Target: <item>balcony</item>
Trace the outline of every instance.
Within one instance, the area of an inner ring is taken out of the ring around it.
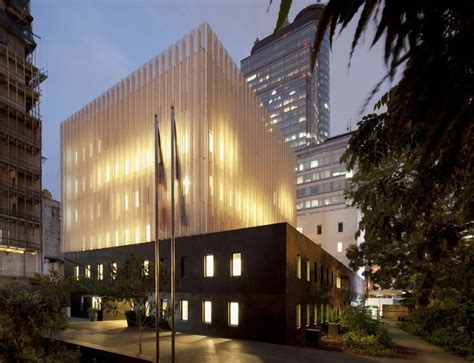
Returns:
[[[41,193],[30,188],[24,187],[15,186],[3,181],[0,181],[0,193],[3,193],[5,195],[13,195],[11,194],[23,196],[26,200],[31,200],[36,204],[40,202],[41,200]]]
[[[24,221],[32,224],[39,225],[40,223],[40,217],[29,214],[28,214],[14,210],[4,208],[0,208],[0,217],[22,221]]]
[[[40,251],[41,247],[40,243],[31,242],[25,239],[21,239],[7,238],[4,237],[0,239],[0,251],[4,251],[14,253],[18,253],[22,254],[27,251],[31,252],[35,252]]]

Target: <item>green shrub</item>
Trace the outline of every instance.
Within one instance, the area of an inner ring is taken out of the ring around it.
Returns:
[[[340,317],[340,321],[341,327],[345,332],[355,331],[359,331],[364,332],[368,335],[376,335],[379,328],[379,323],[371,318],[368,311],[363,307],[359,307],[347,306],[343,308],[342,313]]]

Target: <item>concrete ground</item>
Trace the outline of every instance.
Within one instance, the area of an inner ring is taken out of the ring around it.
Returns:
[[[432,344],[420,337],[415,336],[406,332],[399,327],[399,323],[395,322],[385,322],[385,325],[395,343],[406,348],[410,351],[418,353],[416,356],[415,360],[410,360],[410,362],[425,363],[466,363],[466,360],[445,350],[442,348]]]
[[[331,362],[364,363],[376,362],[393,363],[417,363],[436,362],[448,363],[467,362],[459,358],[451,355],[417,337],[413,337],[396,327],[388,327],[398,343],[419,352],[415,358],[409,360],[367,357],[357,356],[344,353],[324,351],[315,349],[272,344],[252,341],[211,337],[187,334],[177,334],[176,341],[176,362],[224,362],[228,363],[241,362],[255,363],[260,362]],[[155,332],[148,329],[143,336],[143,354],[138,356],[138,334],[136,330],[128,329],[125,321],[86,322],[76,320],[59,336],[59,340],[78,345],[122,354],[132,357],[139,357],[151,361],[155,358]],[[170,362],[170,332],[161,332],[160,337],[160,362]]]

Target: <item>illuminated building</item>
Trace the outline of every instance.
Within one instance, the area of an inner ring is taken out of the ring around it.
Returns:
[[[179,154],[182,166],[182,183],[188,222],[186,226],[177,225],[177,236],[187,236],[281,222],[295,223],[295,157],[279,131],[265,127],[269,116],[221,44],[207,24],[203,24],[114,86],[61,124],[61,138],[62,248],[64,252],[91,250],[134,244],[151,241],[154,234],[154,152],[153,115],[158,114],[166,170],[170,171],[170,106],[175,105]],[[169,207],[170,187],[159,201]],[[167,238],[171,232],[167,228],[160,231],[160,238]]]
[[[346,248],[352,244],[360,244],[363,240],[363,236],[355,237],[361,216],[360,211],[345,200],[344,193],[349,184],[353,171],[348,170],[345,164],[340,162],[340,158],[346,150],[352,133],[351,132],[329,138],[323,143],[309,146],[297,151],[297,157],[298,162],[297,169],[297,226],[299,230],[343,263],[349,266],[349,261],[346,255]]]
[[[41,149],[41,120],[39,111],[40,85],[47,77],[35,64],[36,57],[35,53],[36,45],[32,29],[33,18],[30,12],[30,0],[0,0],[0,170],[0,276],[32,278],[34,273],[42,272],[41,249]]]
[[[327,35],[323,40],[314,71],[311,68],[311,56],[317,25],[324,8],[323,4],[313,4],[300,11],[292,23],[287,23],[277,32],[261,40],[256,41],[251,51],[251,55],[241,61],[241,69],[249,84],[259,97],[262,104],[270,113],[270,127],[278,127],[282,132],[287,142],[295,148],[325,140],[329,135],[330,128],[329,85],[330,66],[329,61],[329,41]]]

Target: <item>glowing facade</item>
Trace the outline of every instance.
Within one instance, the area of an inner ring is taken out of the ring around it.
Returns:
[[[182,166],[183,189],[189,224],[181,226],[177,217],[177,236],[185,236],[281,222],[295,223],[295,157],[279,132],[265,127],[268,115],[232,60],[207,24],[203,24],[195,30],[154,58],[62,123],[61,127],[62,229],[63,252],[69,252],[133,244],[152,240],[154,235],[154,157],[153,114],[158,114],[164,156],[168,188],[159,198],[169,212],[170,106],[175,105],[179,153]],[[169,227],[160,230],[160,238],[169,237]]]

